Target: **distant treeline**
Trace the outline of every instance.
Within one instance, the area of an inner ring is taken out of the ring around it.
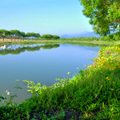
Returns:
[[[34,32],[30,33],[31,32],[26,33],[18,30],[12,30],[8,31],[8,30],[1,29],[0,32],[0,37],[3,38],[4,41],[4,38],[15,39],[48,39],[46,40],[50,39],[49,40],[53,39],[57,40],[55,39],[60,39],[60,37],[56,35],[47,34],[43,34],[42,36],[38,33],[32,33]]]
[[[101,41],[120,41],[120,32],[116,32],[118,33],[111,34],[107,36],[97,37],[78,37],[74,38],[76,37],[70,38],[62,38],[59,40],[73,40],[80,41],[78,40],[83,41],[94,41],[92,40]]]
[[[97,37],[99,38],[95,37],[78,37],[74,38],[76,37],[70,38],[60,38],[58,35],[44,34],[42,36],[38,33],[33,33],[33,32],[31,33],[27,32],[29,33],[25,33],[21,31],[17,30],[12,30],[8,31],[8,30],[1,29],[0,32],[0,37],[1,39],[2,37],[4,42],[4,38],[10,39],[12,40],[13,39],[27,39],[42,40],[58,40],[56,39],[63,40],[75,40],[86,41],[84,40],[89,41],[94,41],[92,40],[101,41],[116,41],[120,40],[120,32],[119,32],[112,34],[111,34],[107,36]]]

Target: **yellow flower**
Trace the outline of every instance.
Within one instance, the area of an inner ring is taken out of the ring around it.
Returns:
[[[114,83],[114,82],[113,81],[113,83]]]
[[[24,102],[27,103],[27,101]]]
[[[92,68],[92,65],[88,66],[91,68]]]
[[[113,90],[115,89],[110,89]]]
[[[66,73],[69,75],[70,73],[71,72]]]
[[[103,87],[103,85],[100,86]]]
[[[76,68],[79,69],[79,67]]]
[[[102,73],[102,72],[103,71],[99,72]]]
[[[108,77],[105,78],[108,79]]]

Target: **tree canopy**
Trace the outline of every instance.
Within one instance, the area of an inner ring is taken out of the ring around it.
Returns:
[[[9,31],[2,29],[0,31],[0,38],[1,36],[4,40],[5,37],[10,38],[10,36],[12,41],[12,38],[23,38],[28,37],[26,38],[32,37],[36,38],[40,39],[38,38],[49,39],[53,39],[57,40],[55,39],[60,39],[60,37],[56,35],[46,34],[42,35],[42,36],[38,33],[31,32],[30,34],[30,32],[26,33],[18,30],[11,30]]]
[[[21,36],[21,32],[18,30],[11,30],[9,31],[11,36],[15,36],[20,37]]]
[[[2,37],[9,34],[9,31],[2,29],[0,31],[0,36],[2,36]]]
[[[82,12],[83,12],[83,13],[86,17],[90,18],[89,23],[94,26],[93,27],[94,32],[102,36],[102,35],[106,36],[106,35],[111,33],[111,31],[119,31],[120,33],[120,0],[79,0],[81,4],[84,8]]]
[[[38,33],[26,33],[26,37],[40,37],[40,34]]]
[[[40,37],[47,39],[47,40],[52,39],[60,39],[60,37],[56,35],[46,34],[44,34]]]

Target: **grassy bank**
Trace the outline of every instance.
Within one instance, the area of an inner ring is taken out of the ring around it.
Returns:
[[[16,40],[11,42],[6,39],[4,41],[0,41],[0,45],[2,45],[7,44],[5,45],[10,44],[21,44],[25,45],[28,44],[26,45],[31,44],[47,44],[45,43],[51,44],[52,43],[56,44],[59,43],[57,44],[72,43],[77,43],[75,44],[79,43],[77,44],[81,43],[90,44],[105,45],[115,45],[120,44],[120,42],[118,39],[117,41],[111,40],[99,40],[99,38],[91,37],[87,37],[89,38],[82,38],[76,39],[70,38],[72,39],[68,38],[64,39],[52,40],[17,40],[19,41]]]
[[[35,84],[34,82],[30,81],[22,81],[26,83],[27,83],[28,91],[32,93],[33,95],[31,98],[26,100],[18,105],[12,103],[12,97],[11,99],[7,104],[1,107],[0,108],[0,119],[3,120],[9,120],[7,119],[15,120],[13,119],[22,120],[20,119],[27,120],[78,120],[93,119],[98,120],[102,119],[111,120],[118,120],[120,117],[120,45],[116,45],[120,42],[114,44],[114,46],[102,47],[101,48],[99,52],[99,56],[95,59],[93,64],[89,66],[84,70],[80,70],[73,78],[69,78],[69,70],[68,73],[68,78],[60,80],[60,83],[55,84],[52,86],[43,86],[42,87],[40,83]],[[1,100],[5,102],[4,97],[1,96]],[[79,71],[79,68],[75,68],[78,69]]]

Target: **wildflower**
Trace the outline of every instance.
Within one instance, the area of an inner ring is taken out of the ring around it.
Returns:
[[[114,82],[113,81],[113,83],[114,83]]]
[[[103,71],[99,72],[102,73],[102,72]]]
[[[70,73],[71,72],[66,73],[69,75]]]
[[[79,69],[79,67],[76,68]]]
[[[7,95],[10,95],[10,91],[8,91],[6,90]]]
[[[27,101],[24,102],[27,103]]]
[[[100,86],[103,87],[103,85]]]
[[[115,89],[110,89],[113,90]]]
[[[92,68],[92,65],[90,65],[90,68]]]
[[[108,79],[108,77],[105,78]]]

